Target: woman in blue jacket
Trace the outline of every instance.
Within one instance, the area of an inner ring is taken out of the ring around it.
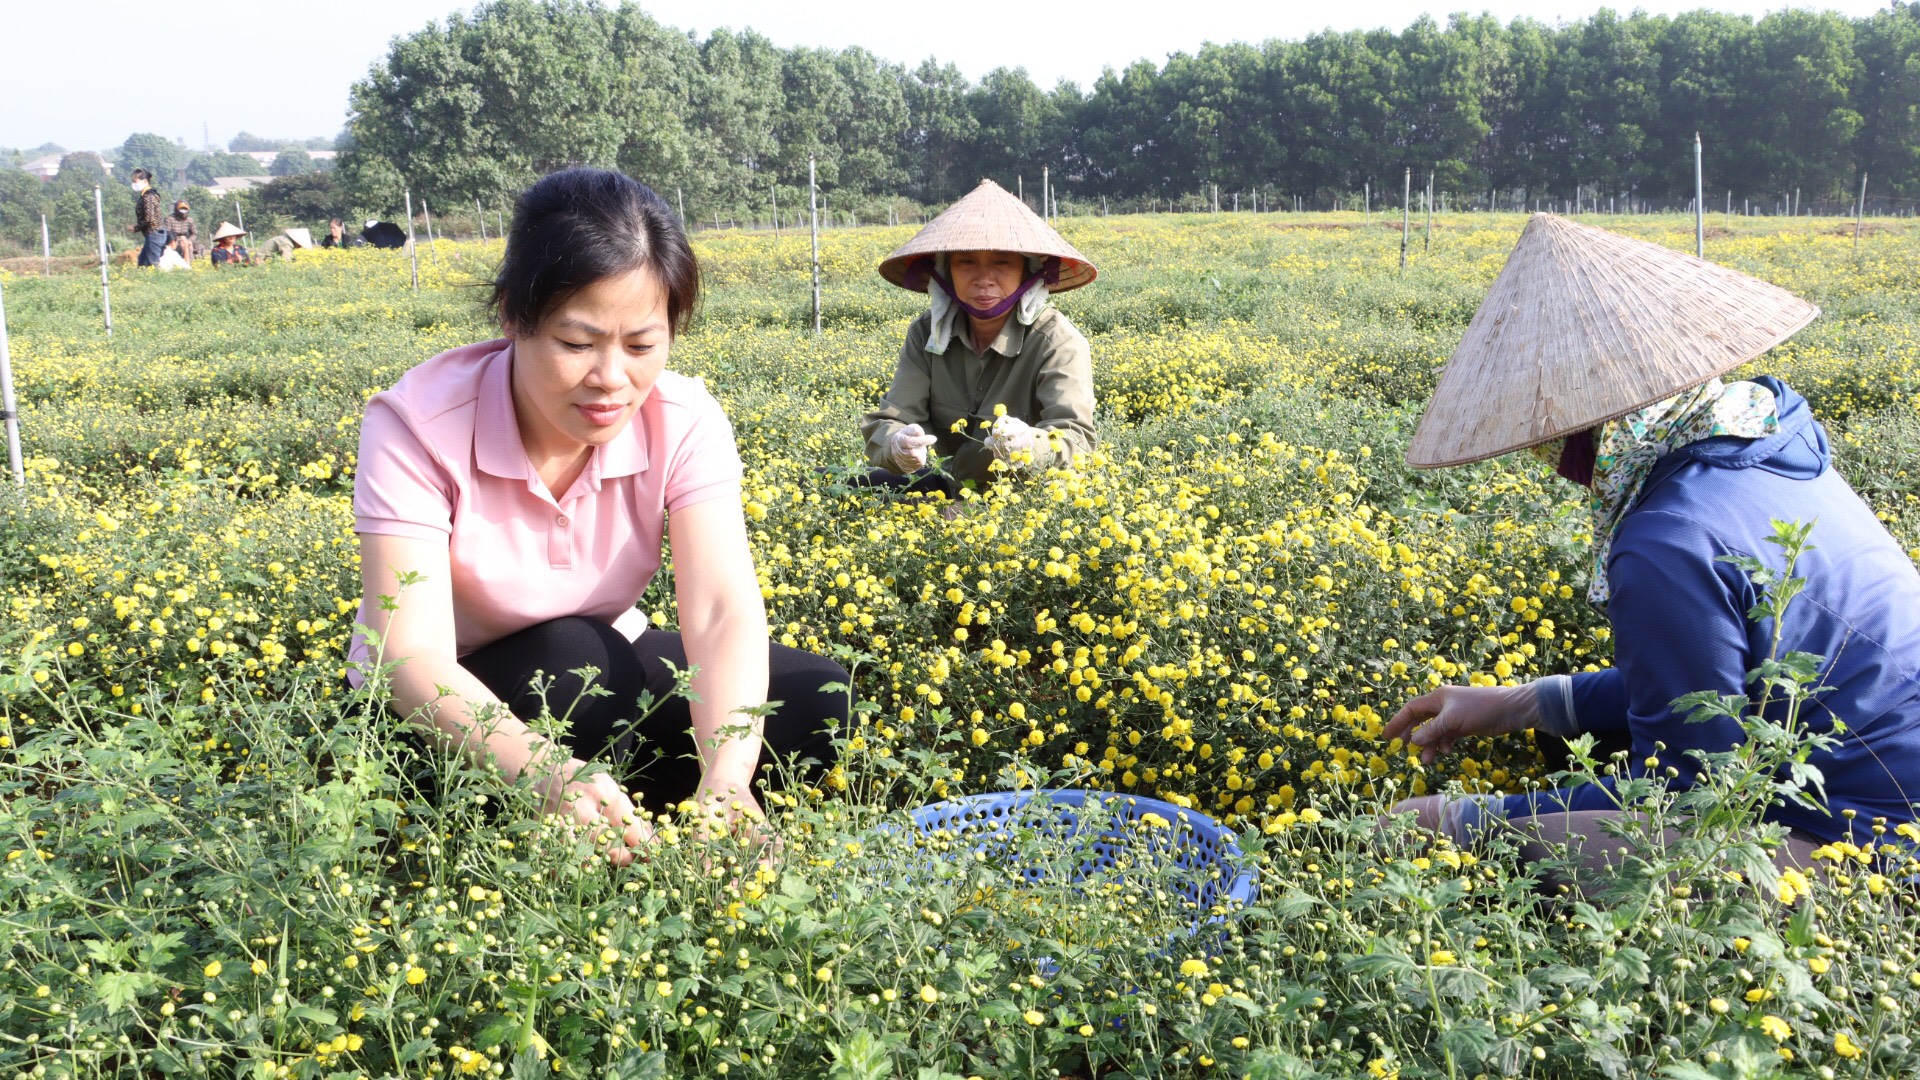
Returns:
[[[1788,609],[1778,651],[1821,655],[1823,692],[1800,712],[1802,726],[1837,741],[1809,759],[1825,778],[1823,807],[1778,800],[1766,815],[1790,831],[1776,861],[1803,865],[1822,843],[1847,840],[1867,846],[1875,820],[1891,828],[1913,820],[1920,795],[1920,572],[1832,465],[1829,440],[1802,397],[1772,377],[1724,383],[1717,377],[1783,340],[1817,315],[1817,308],[1764,283],[1656,246],[1542,215],[1535,217],[1446,370],[1408,456],[1415,466],[1453,464],[1533,445],[1556,456],[1560,475],[1589,488],[1595,550],[1588,596],[1613,624],[1613,667],[1506,687],[1443,687],[1408,702],[1385,726],[1383,739],[1406,739],[1429,762],[1462,738],[1535,729],[1563,737],[1592,733],[1629,739],[1631,773],[1663,777],[1669,789],[1687,787],[1699,773],[1698,754],[1729,750],[1745,736],[1731,717],[1690,724],[1672,702],[1695,691],[1748,696],[1747,674],[1775,651],[1773,624],[1748,618],[1761,593],[1729,557],[1751,557],[1783,572],[1772,521],[1818,522],[1794,571],[1806,584]],[[1422,797],[1396,807],[1463,842],[1498,819],[1521,825],[1537,840],[1582,846],[1620,806],[1610,783],[1510,796]],[[1499,422],[1500,402],[1539,401],[1530,416]],[[1597,847],[1588,868],[1605,864]]]

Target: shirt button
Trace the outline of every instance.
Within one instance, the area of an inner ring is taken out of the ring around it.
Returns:
[[[555,516],[556,524],[560,527],[566,527],[570,524],[569,519],[565,514]]]

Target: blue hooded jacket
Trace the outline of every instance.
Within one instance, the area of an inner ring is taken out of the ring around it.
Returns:
[[[1669,788],[1687,787],[1698,774],[1698,763],[1687,751],[1725,751],[1745,737],[1733,719],[1691,724],[1669,707],[1674,699],[1699,690],[1737,696],[1748,693],[1745,676],[1773,651],[1771,620],[1755,623],[1747,617],[1760,592],[1743,571],[1719,558],[1748,555],[1782,571],[1785,558],[1770,541],[1773,521],[1817,521],[1796,571],[1807,583],[1790,604],[1780,648],[1823,656],[1823,692],[1799,717],[1810,730],[1831,734],[1836,717],[1846,725],[1837,749],[1810,757],[1825,779],[1827,811],[1777,803],[1768,818],[1826,841],[1865,840],[1876,816],[1894,824],[1913,820],[1920,795],[1920,573],[1869,508],[1832,466],[1828,437],[1802,397],[1771,377],[1754,380],[1775,392],[1780,422],[1778,434],[1763,438],[1715,437],[1685,446],[1660,459],[1617,533],[1607,566],[1615,655],[1612,669],[1573,675],[1565,693],[1541,692],[1542,729],[1565,732],[1628,732],[1637,774],[1651,756],[1679,772]],[[1502,808],[1510,818],[1564,808],[1599,811],[1617,806],[1611,792],[1591,786],[1506,798]]]

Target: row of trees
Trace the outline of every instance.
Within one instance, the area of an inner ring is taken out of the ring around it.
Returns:
[[[763,213],[770,201],[799,206],[810,156],[817,158],[823,187],[841,196],[900,195],[931,205],[952,200],[984,176],[1033,182],[1050,165],[1062,197],[1143,202],[1203,187],[1310,198],[1399,185],[1403,168],[1436,172],[1439,189],[1460,195],[1684,197],[1691,194],[1693,133],[1705,134],[1709,189],[1769,202],[1798,189],[1806,199],[1843,199],[1868,169],[1881,193],[1920,198],[1920,3],[1901,2],[1864,19],[1790,8],[1756,19],[1703,10],[1672,16],[1599,14],[1561,26],[1456,15],[1444,27],[1425,17],[1405,29],[1317,34],[1304,40],[1220,45],[1104,73],[1088,91],[1069,83],[1042,90],[1021,70],[997,69],[975,83],[933,58],[909,70],[859,49],[782,48],[754,32],[717,31],[703,41],[659,24],[630,2],[611,8],[585,0],[497,0],[397,41],[353,90],[340,170],[346,192],[363,206],[387,206],[405,184],[444,203],[492,200],[557,167],[582,163],[619,167],[685,199],[689,216]]]

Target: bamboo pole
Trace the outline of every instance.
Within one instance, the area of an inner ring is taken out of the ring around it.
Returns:
[[[1042,186],[1043,212],[1043,220],[1052,222],[1050,176],[1050,166],[1043,166],[1043,182]]]
[[[773,229],[776,239],[780,238],[780,220],[777,201],[777,184],[770,182],[770,199],[772,210]]]
[[[809,177],[811,220],[811,312],[813,333],[817,336],[821,333],[821,298],[819,244],[819,218],[816,162],[814,156],[809,157]]]
[[[408,242],[407,246],[409,255],[412,275],[412,288],[417,294],[419,285],[417,254],[415,243],[412,206],[410,195],[410,189],[403,189],[406,203]]]
[[[10,355],[4,303],[4,288],[0,286],[0,418],[4,419],[9,464],[16,485],[24,485],[24,478],[16,397],[10,362]]]
[[[106,336],[110,338],[112,333],[110,301],[110,289],[108,273],[108,249],[104,229],[104,219],[101,189],[96,184],[95,191],[96,213],[96,222],[102,286],[102,304],[103,320]]]
[[[437,260],[437,245],[435,241],[435,235],[432,223],[430,210],[426,199],[423,195],[422,208],[429,237],[430,249]]]
[[[1855,258],[1858,257],[1864,209],[1864,201],[1867,185],[1868,173],[1863,169],[1859,198],[1856,204],[1856,221],[1853,246]]]
[[[484,212],[482,211],[480,202],[476,197],[474,201],[476,210],[476,214],[480,230],[483,243],[488,239],[484,221]]]
[[[47,217],[41,214],[43,249],[43,254],[45,265],[43,276],[50,276],[51,272],[50,259],[51,261],[50,234]]]

